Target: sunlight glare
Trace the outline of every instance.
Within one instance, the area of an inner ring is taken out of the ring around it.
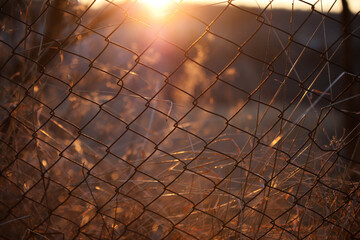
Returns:
[[[332,8],[331,13],[340,13],[342,10],[342,6],[341,1],[337,0],[310,0],[304,1],[282,0],[250,0],[246,1],[234,0],[231,3],[237,6],[243,6],[259,8],[265,8],[270,2],[272,7],[286,9],[291,10],[293,2],[296,10],[304,10],[311,11],[310,5],[316,3],[315,8],[319,11],[327,11]],[[160,15],[164,13],[172,5],[181,3],[182,5],[187,4],[196,4],[209,5],[221,3],[222,6],[228,4],[228,1],[218,0],[181,0],[183,1],[177,0],[76,0],[79,2],[88,6],[92,3],[92,8],[96,9],[102,7],[110,2],[120,3],[132,1],[146,5],[155,15]],[[351,11],[355,14],[359,12],[360,6],[360,0],[347,0]],[[308,2],[311,4],[306,3]]]
[[[143,2],[150,7],[155,11],[160,11],[165,9],[171,2],[170,0],[141,0],[141,2]]]

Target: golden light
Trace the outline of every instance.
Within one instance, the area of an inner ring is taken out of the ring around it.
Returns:
[[[176,6],[177,5],[173,3],[176,1],[168,0],[139,0],[137,1],[139,4],[143,4],[147,9],[151,16],[152,17],[158,20],[164,18],[162,17],[166,17],[170,12],[171,14],[172,10],[170,10]]]
[[[157,10],[163,10],[172,2],[169,0],[141,0],[141,2],[143,2],[154,10],[156,11]]]
[[[245,1],[233,0],[232,3],[238,6],[244,6],[258,8],[265,8],[270,2],[273,8],[291,9],[294,2],[296,9],[300,10],[304,10],[311,11],[310,5],[306,2],[315,3],[316,1],[315,9],[321,12],[322,11],[326,12],[331,8],[331,12],[336,13],[340,13],[342,10],[342,6],[341,1],[323,1],[310,0],[303,2],[303,1],[283,0],[278,0],[274,1],[268,0],[253,0]],[[152,12],[158,14],[162,14],[175,3],[188,4],[197,4],[208,5],[220,3],[224,6],[224,5],[228,4],[228,1],[220,0],[165,0],[76,0],[79,2],[88,6],[92,3],[92,8],[96,9],[112,2],[116,3],[129,2],[134,2],[146,5]],[[360,8],[360,0],[348,0],[348,2],[350,9],[353,13],[357,13]]]

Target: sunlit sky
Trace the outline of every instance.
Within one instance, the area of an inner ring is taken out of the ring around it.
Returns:
[[[298,0],[274,0],[272,3],[272,8],[276,8],[291,9],[293,5],[295,10],[309,10],[312,8],[309,4],[315,4],[315,9],[319,11],[327,12],[331,7],[333,5],[331,12],[341,12],[342,8],[341,0],[303,0],[302,2]],[[139,0],[136,2],[142,3],[147,5],[154,10],[162,11],[166,10],[166,7],[173,4],[175,2],[180,2],[184,4],[191,3],[202,4],[206,5],[213,4],[225,4],[228,2],[224,0],[181,0]],[[263,8],[269,4],[270,0],[234,0],[232,4],[253,7],[258,7]],[[360,0],[348,0],[349,6],[352,12],[356,13],[356,12],[360,11]],[[95,6],[99,6],[108,1],[105,0],[97,0]],[[78,0],[81,2],[86,3],[93,2],[93,0]],[[116,2],[127,1],[125,0],[113,0]],[[305,2],[309,3],[308,5]]]

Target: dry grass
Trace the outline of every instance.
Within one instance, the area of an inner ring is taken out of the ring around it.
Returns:
[[[344,152],[350,140],[348,129],[340,127],[346,112],[333,106],[343,99],[340,91],[334,90],[344,75],[352,76],[354,84],[358,84],[358,77],[345,72],[330,78],[334,81],[324,89],[313,91],[312,84],[304,83],[312,94],[282,76],[282,81],[272,77],[268,70],[257,71],[264,68],[264,63],[252,65],[252,59],[243,60],[238,51],[231,55],[232,47],[218,44],[223,40],[209,34],[197,42],[193,39],[186,52],[173,42],[165,42],[158,33],[160,27],[130,8],[124,12],[110,4],[105,10],[89,8],[70,2],[55,0],[40,4],[36,1],[2,1],[1,6],[1,25],[0,43],[4,53],[1,58],[1,119],[0,236],[5,239],[350,239],[360,238],[359,213],[359,183],[349,176],[348,161]],[[187,19],[181,10],[168,17],[167,24],[180,24]],[[221,47],[227,54],[213,61],[213,51],[221,51]],[[234,56],[239,62],[239,66],[230,64]],[[171,30],[163,31],[165,38],[171,36]],[[286,91],[296,93],[289,101]],[[187,33],[190,41],[196,34]],[[124,24],[117,28],[117,24],[124,20]]]

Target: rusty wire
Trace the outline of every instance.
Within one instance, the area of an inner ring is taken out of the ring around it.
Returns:
[[[199,5],[170,1],[168,8],[158,16],[138,1],[98,1],[90,2],[64,1],[6,0],[0,2],[1,28],[0,38],[1,124],[1,199],[0,235],[2,239],[360,239],[359,205],[359,140],[360,84],[359,71],[360,21],[358,13],[352,13],[345,7],[342,13],[334,13],[333,6],[324,10],[321,2],[294,1],[290,11],[273,8],[278,1],[271,1],[266,5],[247,7],[236,1],[226,1]],[[304,12],[295,8],[300,5],[304,7]]]

